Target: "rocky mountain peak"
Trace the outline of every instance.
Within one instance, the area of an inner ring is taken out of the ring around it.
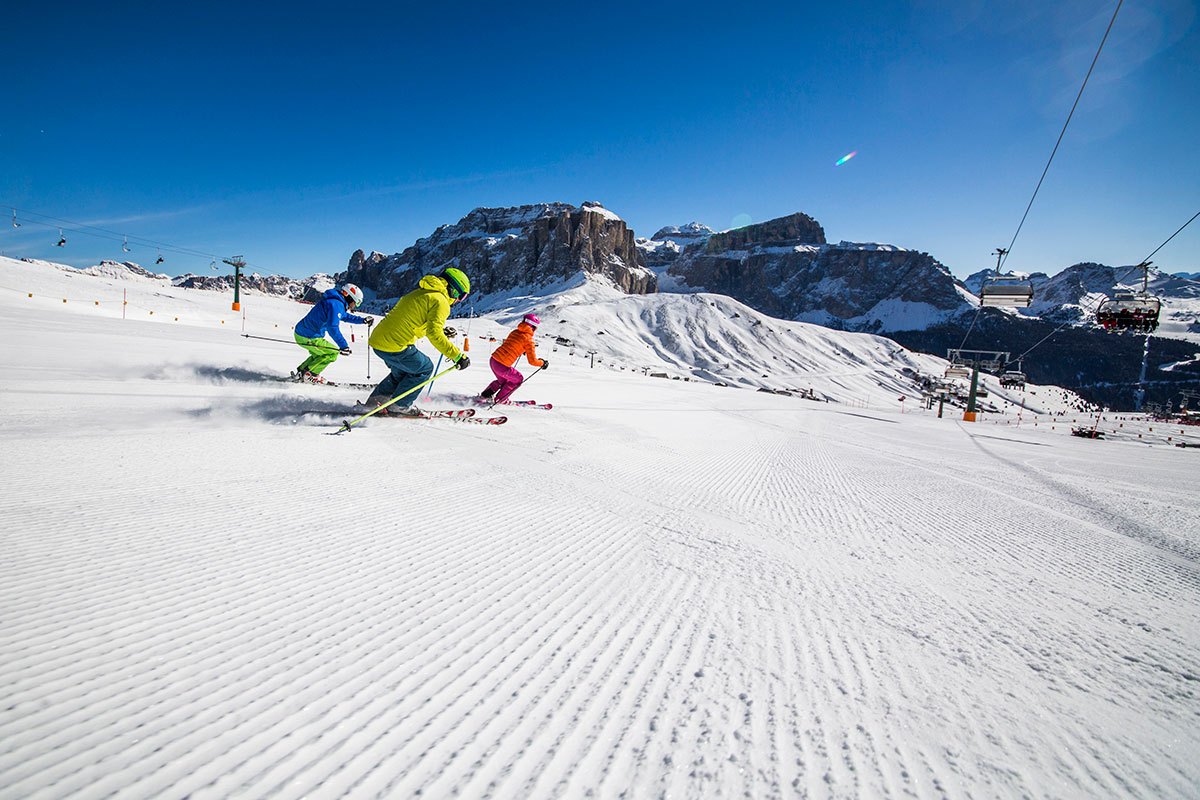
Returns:
[[[453,225],[444,225],[402,252],[388,257],[374,252],[368,257],[360,250],[352,254],[345,278],[373,290],[385,298],[401,296],[411,290],[422,276],[452,266],[463,270],[469,277],[476,296],[507,292],[518,287],[544,287],[581,273],[590,278],[607,280],[630,294],[656,292],[657,276],[647,268],[634,242],[634,234],[620,217],[599,203],[588,201],[577,207],[563,203],[546,203],[504,208],[476,208]]]
[[[806,214],[797,212],[791,215],[714,234],[707,239],[707,252],[714,253],[736,250],[744,250],[753,245],[761,247],[804,245],[822,245],[826,243],[824,230],[816,220]]]
[[[693,221],[682,226],[667,226],[662,228],[650,238],[655,241],[695,239],[710,236],[717,232],[713,229],[698,222]]]
[[[799,213],[710,235],[686,245],[676,257],[656,252],[653,264],[669,263],[665,273],[682,288],[726,294],[773,316],[822,324],[832,327],[876,331],[923,327],[962,312],[968,305],[950,271],[927,254],[888,245],[846,242],[830,245],[820,224],[807,214]]]

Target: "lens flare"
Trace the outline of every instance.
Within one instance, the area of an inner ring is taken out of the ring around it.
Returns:
[[[835,163],[835,166],[839,166],[843,164],[852,158],[857,154],[857,151],[853,151],[848,154],[844,156]]]

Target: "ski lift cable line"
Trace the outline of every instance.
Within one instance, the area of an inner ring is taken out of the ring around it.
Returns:
[[[1120,286],[1131,275],[1138,269],[1144,270],[1144,276],[1148,279],[1148,270],[1150,263],[1150,257],[1154,255],[1197,218],[1200,217],[1200,210],[1161,244],[1157,247],[1139,264],[1131,268],[1118,280],[1113,283]],[[1031,351],[1071,323],[1069,321],[1063,323],[1032,346],[1019,356],[1018,360],[1022,359]],[[1090,305],[1095,307],[1089,308],[1081,305],[1081,310],[1085,318],[1087,314],[1095,311],[1104,300],[1094,301]]]
[[[1182,225],[1179,229],[1147,256],[1144,258],[1142,263],[1148,263],[1152,257],[1193,221],[1198,217],[1200,217],[1200,210],[1195,215]]]
[[[1008,254],[1011,250],[1026,220],[1046,175],[1055,156],[1096,64],[1124,0],[1119,0],[1115,10],[1085,78],[1069,114],[1051,154],[1013,237],[1003,257],[1003,262],[1007,261]]]
[[[1017,360],[1022,360],[1034,349],[1065,328],[1073,324],[1070,320],[1061,324],[1021,354]],[[1108,296],[1103,296],[1099,299],[1095,299],[1086,306],[1081,304],[1081,319],[1086,319],[1087,315],[1095,312]],[[1148,268],[1150,262],[1144,261],[1139,265],[1133,267],[1118,280],[1113,285],[1120,285],[1135,271],[1139,269]],[[1147,333],[1147,338],[1151,334]]]
[[[25,209],[13,208],[14,212],[21,215],[27,221],[51,227],[66,225],[76,232],[83,233],[94,231],[105,234],[109,237],[127,238],[137,244],[148,246],[161,247],[177,253],[201,256],[211,259],[215,254],[161,242],[136,236],[132,236],[107,229],[70,220],[58,218]],[[47,223],[39,220],[51,220],[54,224]],[[34,216],[40,219],[29,219]]]
[[[25,218],[23,223],[38,225],[54,229],[61,229],[67,233],[86,235],[97,238],[120,243],[126,241],[131,244],[147,247],[153,247],[160,250],[186,256],[207,259],[216,258],[213,254],[165,244],[147,244],[136,237],[130,237],[126,239],[120,235],[83,228],[74,228],[67,225],[61,225],[34,219]]]
[[[70,231],[107,239],[126,242],[148,247],[154,247],[168,252],[214,260],[220,257],[216,254],[136,236],[126,234],[71,220],[63,219],[19,208],[0,202],[0,205],[10,207],[14,214],[14,219],[18,214],[27,222],[53,228],[64,226]],[[266,271],[267,267],[247,262],[245,266]],[[52,220],[52,224],[41,220]]]

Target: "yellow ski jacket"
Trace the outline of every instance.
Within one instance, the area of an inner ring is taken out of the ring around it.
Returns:
[[[419,281],[418,288],[402,297],[375,328],[369,338],[369,347],[385,352],[398,352],[414,344],[421,338],[427,338],[434,347],[452,362],[457,362],[463,353],[445,335],[443,329],[449,314],[450,302],[445,280],[435,275],[427,275]]]

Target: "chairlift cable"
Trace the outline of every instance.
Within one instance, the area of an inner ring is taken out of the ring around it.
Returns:
[[[1018,360],[1022,359],[1026,356],[1034,349],[1060,331],[1073,324],[1070,320],[1061,324],[1056,328],[1032,346],[1022,353]],[[1119,285],[1125,281],[1135,271],[1139,269],[1144,269],[1144,278],[1148,279],[1148,268],[1149,262],[1148,258],[1139,264],[1133,267],[1119,279],[1114,281],[1114,285]],[[1093,307],[1089,308],[1081,304],[1081,320],[1085,320],[1090,313],[1094,313],[1108,297],[1106,295],[1103,300],[1093,301]],[[1198,216],[1200,216],[1199,212],[1182,227],[1184,227]],[[1157,252],[1166,242],[1150,254],[1152,255]],[[1151,334],[1147,332],[1147,338]],[[1175,238],[1173,234],[1170,238]],[[1183,228],[1178,229],[1181,231]]]
[[[100,232],[91,234],[100,238],[119,237],[123,239],[132,238],[135,244],[141,243],[147,246],[162,247],[170,251],[188,255],[211,257],[211,253],[203,252],[190,248],[175,246],[136,236],[129,237],[125,234],[75,221],[55,217],[23,209],[14,209],[14,212],[19,212],[27,221],[52,227],[63,225],[69,226],[77,232],[84,233],[91,231]],[[29,219],[30,216],[53,221],[54,225],[42,222],[38,219]]]
[[[1008,253],[1012,248],[1029,213],[1052,162],[1055,156],[1096,64],[1122,4],[1124,0],[1119,0],[1114,13],[1077,96],[1044,170],[1011,241],[1001,261],[1006,261]]]
[[[1186,222],[1173,234],[1146,257],[1142,263],[1148,263],[1152,257],[1193,221],[1198,217],[1200,217],[1200,210],[1195,215]]]
[[[965,347],[966,342],[976,323],[983,309],[982,304],[977,310],[976,315],[973,317],[972,322],[965,334],[963,339],[958,349],[961,350]]]
[[[59,229],[61,238],[61,226],[65,225],[74,232],[114,241],[120,238],[124,248],[131,242],[182,255],[215,260],[216,256],[211,253],[136,236],[131,236],[95,226],[66,219],[62,219],[12,206],[14,227],[21,227],[16,222],[18,211],[26,222]],[[245,266],[264,270],[268,268],[256,264],[246,263]],[[52,220],[53,224],[40,220]],[[29,219],[34,216],[40,219]]]

